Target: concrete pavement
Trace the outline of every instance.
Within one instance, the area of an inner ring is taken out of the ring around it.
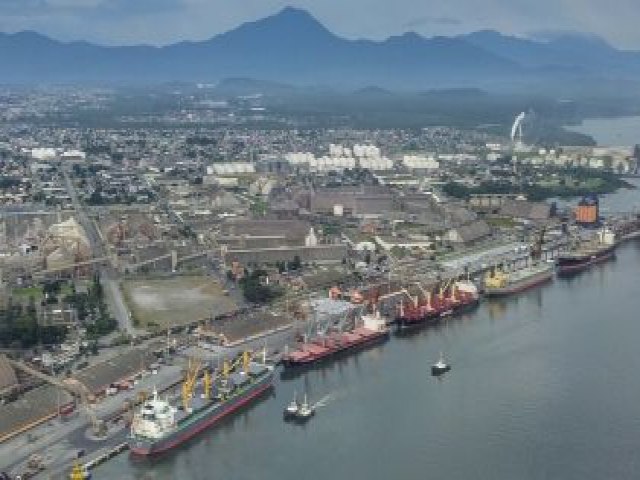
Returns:
[[[111,312],[118,322],[120,329],[134,336],[139,333],[133,324],[130,313],[125,302],[117,280],[117,271],[110,265],[100,267],[99,271],[100,275],[100,280],[106,293],[107,303]],[[69,175],[68,171],[64,168],[63,173],[68,193],[72,200],[79,222],[84,229],[91,245],[93,253],[95,257],[108,257],[109,253],[103,242],[94,222],[89,217],[84,207],[81,203],[76,189]]]
[[[31,430],[29,435],[21,435],[0,445],[0,471],[5,470],[9,473],[15,475],[23,471],[27,461],[34,453],[42,456],[46,469],[38,478],[50,478],[51,473],[69,471],[72,461],[80,450],[85,450],[87,458],[91,458],[103,449],[126,440],[127,430],[123,433],[122,425],[113,426],[114,435],[102,440],[92,440],[86,435],[90,425],[88,415],[80,408],[70,419],[63,421],[57,418]],[[147,375],[131,390],[107,397],[92,408],[99,419],[106,419],[119,412],[126,398],[134,398],[138,392],[144,391],[148,393],[155,388],[162,390],[178,381],[181,376],[182,367],[178,365],[163,366],[156,375]]]

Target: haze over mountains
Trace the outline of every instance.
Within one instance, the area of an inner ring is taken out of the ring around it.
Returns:
[[[357,89],[374,85],[390,89],[417,90],[448,87],[495,87],[499,85],[565,85],[574,81],[576,85],[627,84],[635,88],[640,79],[640,53],[617,50],[595,36],[563,35],[549,41],[538,41],[506,36],[493,31],[482,31],[460,36],[426,38],[414,33],[391,37],[384,41],[349,40],[334,35],[305,11],[288,7],[276,14],[258,21],[245,24],[203,42],[183,42],[163,47],[138,46],[106,47],[83,42],[62,43],[33,32],[0,35],[0,83],[40,84],[59,83],[140,84],[178,81],[195,82],[216,82],[229,77],[243,77],[294,85],[329,86],[339,88]]]

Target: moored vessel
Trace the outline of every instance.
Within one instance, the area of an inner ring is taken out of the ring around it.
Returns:
[[[545,229],[543,228],[538,239],[531,247],[530,255],[525,260],[525,265],[519,267],[513,263],[507,266],[495,267],[489,270],[484,278],[484,295],[488,297],[495,297],[513,294],[535,287],[551,280],[554,274],[554,265],[553,263],[542,260],[542,251]]]
[[[556,261],[557,270],[559,275],[568,275],[582,271],[594,265],[605,261],[615,256],[615,249],[617,245],[615,233],[606,227],[597,232],[595,238],[585,241],[574,243],[570,249],[560,254]]]
[[[488,297],[495,297],[508,295],[518,293],[540,285],[551,280],[554,274],[554,267],[553,263],[542,262],[537,264],[527,266],[523,268],[507,271],[497,269],[485,277],[485,283],[484,294]]]
[[[182,389],[181,395],[173,398],[161,398],[156,391],[151,398],[143,403],[139,411],[134,414],[129,442],[131,453],[138,455],[150,455],[162,453],[174,448],[250,402],[272,385],[274,367],[267,364],[264,358],[261,362],[252,361],[249,353],[245,352],[232,363],[225,361],[221,372],[210,373],[206,368],[199,383],[202,364],[196,361],[190,364]]]
[[[295,348],[286,350],[282,357],[282,364],[287,368],[305,366],[331,358],[341,353],[363,348],[389,339],[390,330],[387,326],[384,318],[376,311],[372,314],[355,314],[354,318],[345,318],[337,323],[322,327],[316,326],[316,332],[306,335],[301,342],[297,344]]]
[[[400,328],[405,328],[427,323],[434,324],[439,322],[445,317],[462,313],[476,306],[480,300],[477,288],[471,281],[451,281],[441,286],[438,294],[423,290],[420,286],[422,295],[413,297],[407,293],[410,301],[406,302],[402,301],[398,306],[395,321]]]

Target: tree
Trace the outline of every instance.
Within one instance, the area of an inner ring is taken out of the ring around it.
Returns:
[[[267,285],[263,284],[262,279],[268,274],[263,270],[254,270],[251,274],[244,277],[239,282],[246,300],[253,303],[267,303],[283,294],[283,289],[276,285]]]

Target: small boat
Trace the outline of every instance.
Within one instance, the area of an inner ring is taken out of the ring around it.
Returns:
[[[309,405],[306,393],[305,393],[303,402],[300,405],[296,414],[296,419],[301,422],[305,422],[311,418],[314,415],[315,411],[313,407]]]
[[[76,463],[74,466],[70,475],[70,480],[91,480],[91,474],[87,467],[83,465]]]
[[[442,375],[447,372],[451,369],[451,366],[445,362],[444,361],[442,353],[441,352],[438,362],[432,365],[431,370],[432,375],[434,376],[438,376]]]
[[[292,400],[286,407],[283,414],[285,420],[296,418],[299,412],[301,407],[297,400],[295,391],[294,395]]]

